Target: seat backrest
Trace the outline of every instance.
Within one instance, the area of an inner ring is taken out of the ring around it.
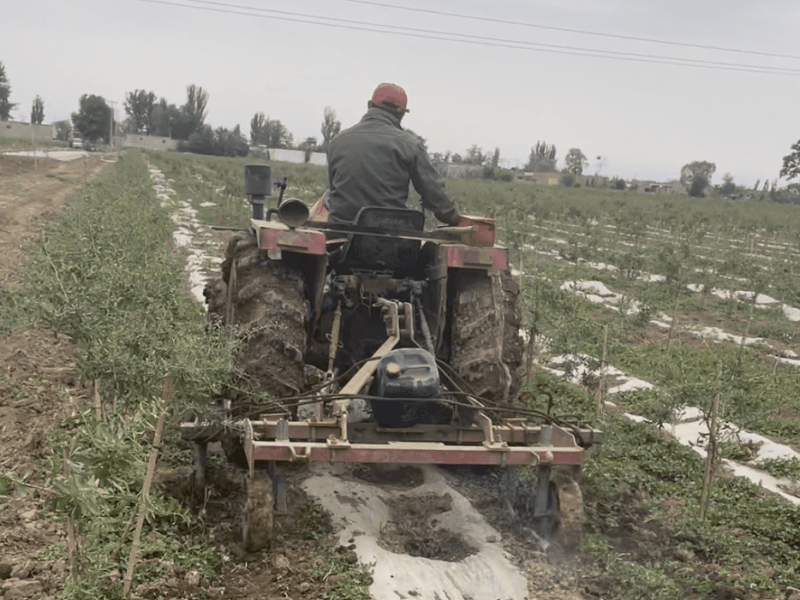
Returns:
[[[395,271],[412,267],[416,262],[421,244],[420,240],[394,239],[383,238],[364,234],[352,234],[342,264],[350,268],[372,268]],[[415,232],[423,230],[425,217],[423,212],[411,209],[372,206],[360,209],[354,222],[358,226],[374,228],[388,233],[395,232]]]

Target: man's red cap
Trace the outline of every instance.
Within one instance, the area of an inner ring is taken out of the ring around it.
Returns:
[[[403,113],[410,112],[407,108],[407,95],[403,88],[395,84],[387,83],[382,83],[375,88],[371,100],[375,105],[391,105],[387,107],[399,109]]]

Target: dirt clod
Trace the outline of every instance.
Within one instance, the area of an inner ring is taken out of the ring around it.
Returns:
[[[355,465],[351,473],[358,479],[366,482],[408,489],[420,486],[424,481],[424,477],[420,468],[416,466],[404,465],[362,464],[364,465]]]
[[[452,562],[459,561],[478,551],[457,533],[438,526],[435,515],[450,511],[452,507],[452,497],[448,494],[441,495],[435,494],[411,495],[402,494],[386,500],[390,510],[390,522],[382,532],[379,542],[381,546],[395,553],[404,553],[412,556]]]

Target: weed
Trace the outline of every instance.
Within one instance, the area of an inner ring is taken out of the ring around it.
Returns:
[[[325,555],[325,561],[315,569],[315,576],[323,580],[332,575],[342,574],[346,576],[338,581],[325,592],[325,600],[366,600],[370,599],[369,588],[371,581],[371,568],[367,565],[351,562],[346,555],[328,551]]]
[[[7,497],[13,493],[14,488],[13,484],[14,482],[12,478],[0,472],[0,502],[4,501]]]
[[[786,478],[793,482],[800,480],[800,461],[795,457],[784,459],[765,459],[758,461],[758,466],[775,477],[782,478]]]
[[[43,561],[50,561],[66,557],[66,544],[63,542],[58,542],[53,544],[52,544],[38,556],[38,560]]]
[[[320,507],[311,502],[305,502],[299,507],[297,515],[294,522],[294,525],[299,536],[303,539],[316,540],[320,539],[325,532],[324,523],[324,517]]]
[[[596,414],[596,401],[583,389],[571,384],[565,379],[541,371],[533,374],[523,386],[519,398],[525,402],[527,408],[565,419],[573,419],[587,423],[595,422]]]
[[[636,390],[624,393],[615,398],[615,402],[622,404],[628,412],[639,415],[660,426],[672,422],[676,415],[685,405],[683,401],[667,391],[657,388]]]

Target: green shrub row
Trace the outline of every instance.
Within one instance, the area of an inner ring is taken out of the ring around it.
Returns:
[[[74,518],[81,540],[77,555],[79,577],[69,578],[60,598],[71,599],[122,598],[121,583],[115,574],[125,569],[132,538],[128,526],[141,491],[146,462],[151,450],[143,435],[155,425],[161,388],[168,374],[176,386],[170,417],[177,420],[190,409],[205,407],[230,377],[234,344],[221,333],[206,332],[204,311],[189,295],[180,255],[172,245],[172,225],[169,212],[159,205],[142,153],[128,152],[112,170],[84,186],[54,229],[42,232],[42,246],[26,271],[23,291],[2,293],[3,312],[17,324],[39,323],[70,336],[75,343],[80,378],[98,381],[102,399],[114,408],[99,422],[90,410],[66,420],[47,437],[53,450],[50,460],[50,509],[53,519]],[[140,556],[149,559],[136,575],[139,583],[157,580],[174,565],[212,577],[221,554],[205,540],[202,518],[154,492],[140,510],[147,517]],[[64,476],[61,461],[63,450],[69,453],[71,475]],[[65,552],[63,544],[49,549],[42,558],[55,558]]]
[[[733,595],[746,593],[755,598],[772,598],[788,587],[800,586],[800,508],[777,497],[767,497],[759,486],[741,478],[716,478],[712,484],[707,518],[703,521],[698,517],[703,481],[703,464],[694,451],[659,435],[656,427],[634,423],[612,411],[603,418],[604,439],[600,450],[587,456],[583,487],[588,535],[583,547],[589,570],[586,579],[612,592],[612,598],[651,598],[678,599],[690,597],[704,597],[727,588]]]
[[[83,379],[99,380],[103,394],[118,401],[136,403],[138,399],[156,397],[167,374],[173,376],[177,398],[182,402],[204,402],[220,387],[230,370],[231,344],[221,335],[207,335],[203,308],[189,298],[180,255],[171,244],[172,226],[169,212],[158,203],[141,153],[127,153],[112,171],[85,186],[56,229],[42,233],[42,247],[25,273],[25,290],[17,305],[44,325],[71,336],[76,344],[79,369]]]

